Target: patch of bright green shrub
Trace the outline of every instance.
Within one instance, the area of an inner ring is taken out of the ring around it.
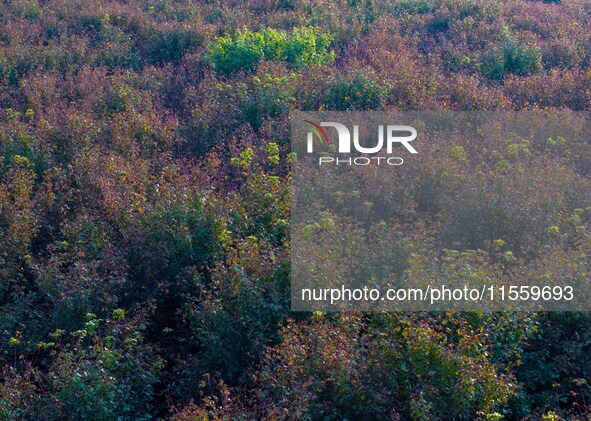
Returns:
[[[285,62],[291,66],[297,68],[315,64],[319,65],[330,63],[334,60],[334,53],[329,48],[333,36],[313,28],[303,27],[296,28],[289,34],[285,32],[271,28],[266,28],[255,32],[245,29],[237,31],[234,37],[227,35],[223,37],[218,37],[215,42],[210,45],[206,61],[214,67],[220,73],[231,73],[242,70],[253,70],[259,61],[263,59],[278,62]]]
[[[500,37],[502,45],[491,48],[483,55],[481,65],[482,71],[488,78],[496,80],[501,79],[507,74],[511,74],[523,76],[541,71],[541,56],[540,49],[535,46],[530,46],[522,44],[511,35],[507,27],[505,27]]]

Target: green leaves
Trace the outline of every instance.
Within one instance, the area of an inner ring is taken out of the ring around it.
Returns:
[[[228,74],[242,70],[249,71],[254,70],[259,61],[264,60],[279,62],[285,62],[289,65],[296,68],[312,65],[319,65],[331,63],[334,59],[334,52],[328,50],[333,37],[329,34],[324,33],[315,28],[303,27],[295,28],[289,35],[285,32],[270,28],[266,28],[259,31],[253,32],[246,28],[237,31],[234,37],[228,35],[216,38],[215,42],[210,45],[205,60],[219,72]]]
[[[482,56],[481,67],[484,74],[491,79],[500,80],[507,74],[513,74],[519,76],[524,76],[539,72],[542,68],[541,61],[541,53],[538,47],[525,44],[519,41],[512,36],[507,27],[504,27],[500,37],[501,45],[492,47]]]

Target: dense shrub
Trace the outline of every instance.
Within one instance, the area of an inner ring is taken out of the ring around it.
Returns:
[[[523,76],[541,71],[541,54],[539,48],[535,46],[524,45],[512,37],[507,28],[504,29],[500,37],[501,45],[493,47],[486,52],[481,59],[482,61],[481,65],[483,73],[488,77],[492,79],[501,79],[507,74],[511,74]]]
[[[313,64],[327,64],[332,62],[335,54],[329,50],[331,36],[322,32],[315,28],[302,27],[293,29],[290,34],[270,28],[266,28],[256,32],[251,31],[245,28],[237,31],[234,37],[228,35],[217,38],[216,42],[210,45],[206,60],[213,65],[216,70],[222,73],[229,73],[241,70],[253,70],[261,59],[279,62],[285,62],[294,67],[301,67]]]
[[[53,338],[57,343],[43,342],[38,345],[42,348],[52,349],[55,356],[48,380],[59,399],[59,404],[53,414],[46,409],[48,415],[56,419],[70,417],[97,420],[108,420],[117,417],[132,417],[136,419],[151,419],[153,410],[149,404],[154,393],[154,386],[158,378],[158,372],[162,366],[158,359],[153,359],[149,348],[142,344],[143,339],[140,331],[136,331],[124,326],[114,320],[110,320],[112,327],[101,333],[103,321],[88,313],[84,328],[70,333],[71,342],[60,343],[65,332],[61,331],[54,332]],[[116,318],[123,318],[124,311],[120,309],[113,313]]]
[[[391,91],[389,81],[381,78],[371,69],[352,69],[339,72],[327,72],[311,73],[308,78],[304,78],[300,81],[308,90],[298,93],[302,109],[325,109],[342,111],[351,110],[378,110],[386,103]]]
[[[404,13],[413,14],[422,14],[431,13],[435,9],[435,5],[431,2],[426,0],[403,0],[393,4],[392,11],[395,15],[400,15]]]

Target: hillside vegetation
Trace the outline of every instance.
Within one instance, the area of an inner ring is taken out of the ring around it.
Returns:
[[[289,189],[289,110],[591,110],[591,2],[587,0],[253,0],[249,1],[15,0],[0,4],[0,360],[0,420],[255,420],[589,419],[591,412],[591,316],[585,313],[412,313],[314,314],[290,312]],[[469,150],[453,148],[427,171],[418,172],[412,189],[396,191],[401,217],[397,260],[401,271],[420,271],[434,245],[448,249],[447,277],[462,269],[477,277],[492,267],[528,276],[575,278],[588,285],[591,271],[591,144],[554,136],[532,145],[512,138],[474,159]],[[525,259],[536,264],[521,270]]]

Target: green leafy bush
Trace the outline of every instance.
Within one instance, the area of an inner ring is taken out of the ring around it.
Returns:
[[[497,80],[502,78],[507,74],[511,74],[523,76],[538,72],[542,69],[541,62],[541,53],[539,48],[535,46],[524,45],[510,35],[508,28],[505,27],[501,35],[501,46],[495,46],[490,49],[483,55],[481,66],[483,72],[488,78]]]
[[[315,28],[303,27],[295,28],[289,35],[285,32],[271,28],[267,28],[254,32],[247,29],[238,30],[234,37],[228,35],[217,38],[215,42],[210,45],[206,61],[212,65],[216,70],[222,73],[230,73],[242,70],[253,70],[261,59],[287,63],[293,67],[301,67],[314,64],[325,64],[334,61],[334,53],[328,50],[332,39],[331,34],[323,33]]]
[[[318,92],[315,98],[310,98],[310,103],[318,102],[322,108],[339,111],[358,110],[376,110],[381,108],[386,102],[390,91],[390,87],[388,83],[380,78],[374,71],[368,69],[367,71],[361,70],[350,71],[344,74],[337,74],[330,77],[321,88],[321,92]]]
[[[122,321],[108,320],[109,326],[104,326],[106,320],[99,319],[93,314],[88,314],[83,329],[69,333],[66,340],[60,336],[67,334],[62,331],[52,334],[54,342],[39,343],[40,348],[49,349],[55,357],[48,379],[60,404],[54,413],[55,419],[72,417],[91,420],[108,420],[129,417],[139,420],[146,420],[151,418],[150,412],[152,408],[146,404],[153,395],[158,372],[162,367],[161,360],[150,357],[150,349],[144,345],[141,329],[126,325]]]

